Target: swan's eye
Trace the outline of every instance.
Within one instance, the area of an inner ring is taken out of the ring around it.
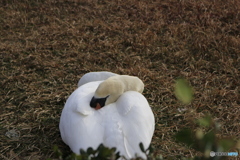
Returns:
[[[92,97],[91,102],[90,100],[90,105],[91,107],[96,109],[97,110],[105,106],[106,99],[110,96],[108,96],[104,98],[98,98]]]

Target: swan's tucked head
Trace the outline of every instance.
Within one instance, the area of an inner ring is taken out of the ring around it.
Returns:
[[[124,86],[122,82],[118,80],[111,79],[107,79],[100,84],[95,92],[95,93],[90,103],[90,105],[92,108],[99,109],[111,103],[115,102],[118,98],[124,91]]]
[[[109,78],[101,83],[100,84],[96,90],[94,95],[91,100],[90,105],[92,108],[99,109],[103,107],[108,104],[116,102],[117,100],[124,92],[132,90],[133,91],[137,91],[141,93],[142,93],[144,86],[143,82],[138,78],[133,76],[122,75],[118,75]]]

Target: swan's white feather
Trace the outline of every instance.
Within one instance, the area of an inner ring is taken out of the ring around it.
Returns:
[[[75,153],[79,154],[80,148],[85,150],[89,147],[96,149],[98,145],[102,143],[103,139],[102,137],[103,133],[103,128],[100,124],[103,123],[95,120],[101,120],[99,112],[97,112],[89,106],[89,102],[94,94],[94,90],[98,86],[100,82],[93,82],[85,84],[81,87],[77,88],[70,96],[67,101],[64,107],[61,115],[59,129],[60,127],[61,136],[63,140],[71,149]]]
[[[103,145],[110,147],[117,147],[118,151],[128,159],[135,157],[135,153],[144,158],[146,156],[140,151],[139,143],[142,142],[145,148],[149,147],[153,135],[155,123],[154,116],[150,107],[147,101],[143,95],[137,92],[133,91],[127,91],[114,103],[108,105],[99,110],[105,115],[104,125],[105,129],[104,140]]]
[[[139,148],[139,144],[141,141],[146,149],[149,146],[153,135],[155,122],[154,121],[154,116],[150,107],[145,97],[140,93],[133,91],[128,91],[122,94],[115,103],[109,104],[98,110],[92,109],[89,104],[90,101],[93,96],[96,89],[102,81],[93,81],[95,82],[86,83],[75,90],[68,99],[63,109],[60,121],[60,130],[62,139],[71,149],[74,153],[79,154],[80,148],[86,150],[89,146],[95,149],[102,143],[108,147],[116,147],[119,152],[128,159],[135,157],[136,154],[144,158],[146,158]]]
[[[91,72],[84,74],[81,78],[78,83],[78,87],[82,86],[84,84],[95,81],[101,81],[105,80],[110,77],[118,75],[119,74],[117,74],[110,72],[104,71],[100,71],[102,72]]]

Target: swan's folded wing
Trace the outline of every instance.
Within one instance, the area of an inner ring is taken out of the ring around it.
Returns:
[[[96,82],[91,82],[83,85],[75,90],[70,96],[67,101],[66,104],[69,103],[68,106],[71,106],[71,110],[75,112],[77,112],[81,114],[86,116],[92,114],[93,110],[94,112],[93,108],[90,107],[90,103],[91,99],[93,96],[96,89],[101,82],[102,81],[94,81]]]
[[[95,81],[101,81],[105,80],[110,77],[118,75],[118,74],[113,73],[111,72],[104,71],[100,72],[91,72],[84,74],[81,78],[78,83],[78,87],[79,87],[87,83]]]
[[[89,104],[94,92],[96,88],[100,82],[91,82],[80,87],[73,92],[68,99],[64,107],[61,115],[60,122],[59,126],[62,138],[65,143],[70,146],[71,150],[79,155],[79,148],[86,149],[89,147],[96,149],[100,143],[102,143],[103,132],[103,128],[99,124],[101,120],[98,113],[91,108]],[[98,136],[95,134],[98,133]]]
[[[128,152],[134,157],[136,153],[137,154],[142,157],[146,158],[144,154],[141,151],[139,145],[141,141],[146,149],[147,148],[148,148],[151,142],[155,126],[155,121],[154,116],[150,107],[145,97],[139,93],[131,91],[127,92],[126,92],[118,99],[117,104],[118,105],[117,107],[120,113],[125,113],[121,116],[123,127],[122,125],[123,134],[125,138],[124,142],[126,147],[127,152]]]

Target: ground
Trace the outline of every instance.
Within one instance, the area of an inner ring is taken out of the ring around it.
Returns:
[[[60,115],[67,97],[77,88],[77,83],[83,74],[92,71],[109,71],[120,74],[125,74],[137,76],[143,80],[145,84],[144,96],[148,99],[154,113],[156,121],[156,128],[153,138],[152,144],[156,149],[156,154],[160,154],[164,157],[191,157],[198,153],[173,139],[176,132],[185,127],[196,128],[195,120],[207,114],[211,114],[214,120],[221,124],[220,137],[233,137],[236,141],[240,139],[240,127],[239,123],[240,107],[240,31],[240,1],[236,0],[227,1],[189,0],[163,0],[159,1],[149,0],[118,0],[114,1],[106,0],[58,0],[36,0],[9,1],[5,0],[0,2],[0,85],[0,105],[0,159],[38,159],[55,158],[52,147],[56,144],[65,155],[71,153],[68,147],[62,142],[58,127]],[[191,104],[184,105],[175,98],[174,91],[175,80],[180,77],[185,77],[194,89],[194,99]]]

